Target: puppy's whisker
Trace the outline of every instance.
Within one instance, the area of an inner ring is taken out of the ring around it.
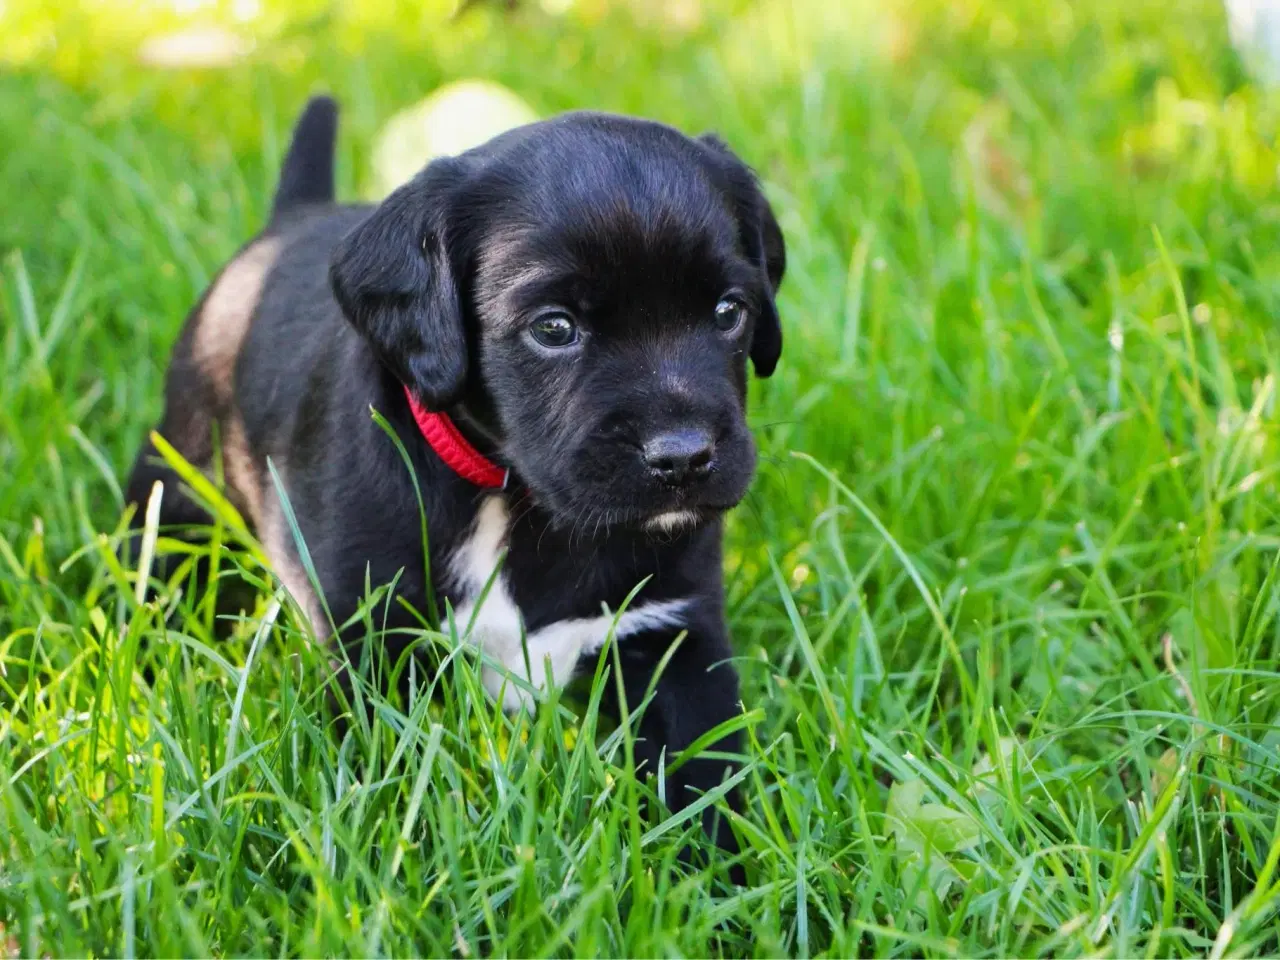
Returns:
[[[540,554],[543,540],[551,527],[551,520],[548,518],[544,524],[542,530],[537,539],[534,552]]]
[[[531,497],[525,495],[516,501],[517,509],[512,515],[510,524],[513,529],[522,521],[532,513],[534,507]]]

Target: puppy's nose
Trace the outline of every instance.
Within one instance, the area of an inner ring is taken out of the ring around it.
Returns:
[[[703,479],[710,473],[714,454],[714,440],[710,431],[694,428],[687,428],[660,434],[648,440],[643,446],[643,454],[646,465],[655,477],[668,485],[677,486]]]

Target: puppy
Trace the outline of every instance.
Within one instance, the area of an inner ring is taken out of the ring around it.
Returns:
[[[297,122],[267,228],[233,256],[193,310],[172,355],[160,434],[211,477],[219,454],[227,496],[251,522],[278,576],[321,637],[350,620],[371,583],[394,584],[401,602],[384,604],[386,644],[403,649],[421,624],[406,606],[426,612],[429,588],[454,610],[452,629],[484,653],[486,687],[509,711],[521,708],[550,679],[558,685],[594,662],[612,630],[620,651],[626,702],[637,707],[677,638],[638,727],[637,759],[649,773],[741,710],[723,609],[722,516],[743,498],[754,471],[755,448],[745,420],[748,358],[759,376],[771,375],[782,349],[775,295],[786,264],[780,228],[751,171],[714,136],[692,139],[656,122],[578,112],[514,130],[460,156],[437,160],[375,207],[334,204],[333,157],[337,110],[331,99],[315,98]],[[167,526],[208,525],[209,519],[147,442],[136,460],[127,499],[143,507],[156,480],[166,481],[160,522]],[[677,811],[723,781],[727,761],[696,756],[667,778],[666,801]],[[314,566],[324,605],[304,570],[267,462],[274,466]],[[709,807],[704,822],[722,848],[735,849],[734,835]],[[407,449],[412,475],[392,441],[369,413],[380,411]],[[414,475],[425,505],[430,555],[424,563]],[[731,733],[709,749],[733,754],[739,738]],[[338,641],[365,633],[360,618]]]

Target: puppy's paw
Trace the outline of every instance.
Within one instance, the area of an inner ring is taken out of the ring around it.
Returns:
[[[486,666],[483,670],[482,677],[485,688],[492,698],[501,702],[503,710],[508,714],[515,714],[523,710],[531,716],[535,714],[537,709],[537,702],[534,696],[522,687],[518,686],[507,672]]]

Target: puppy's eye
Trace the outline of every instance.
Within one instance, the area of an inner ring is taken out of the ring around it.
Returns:
[[[534,340],[544,347],[553,348],[561,348],[569,346],[577,342],[579,338],[578,327],[565,313],[546,313],[534,320],[528,329]]]
[[[746,305],[741,301],[732,297],[726,297],[717,304],[714,314],[716,327],[722,332],[727,333],[735,331],[744,323],[748,311]]]

